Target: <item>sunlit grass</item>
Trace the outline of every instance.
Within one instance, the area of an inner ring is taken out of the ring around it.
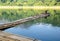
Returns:
[[[60,10],[60,6],[0,6],[0,9],[35,9],[46,10],[52,9],[55,10]]]

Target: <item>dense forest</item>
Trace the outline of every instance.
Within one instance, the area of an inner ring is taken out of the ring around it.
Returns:
[[[1,5],[4,6],[8,5],[13,6],[56,6],[54,5],[59,6],[60,6],[60,0],[0,0],[0,7]]]

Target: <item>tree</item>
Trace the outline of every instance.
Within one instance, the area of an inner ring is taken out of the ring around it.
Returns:
[[[60,0],[55,0],[58,2],[60,2]]]
[[[2,3],[6,3],[8,1],[6,0],[1,0]]]

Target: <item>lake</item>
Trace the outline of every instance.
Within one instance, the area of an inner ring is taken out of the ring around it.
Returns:
[[[36,20],[34,20],[18,25],[12,28],[9,28],[9,29],[4,30],[4,32],[12,33],[12,34],[16,34],[16,35],[22,35],[22,36],[25,36],[30,38],[38,39],[43,41],[60,41],[60,10],[54,11],[53,10],[52,11],[51,10],[49,12],[51,12],[51,16],[46,18],[36,19]],[[2,23],[12,22],[19,19],[18,19],[25,18],[25,17],[28,17],[33,15],[37,13],[40,13],[36,11],[36,12],[34,12],[30,10],[29,13],[27,11],[20,11],[20,12],[18,11],[19,13],[15,12],[15,11],[12,12],[12,11],[10,11],[9,10],[5,12],[5,11],[0,14],[0,24],[2,24]],[[23,13],[23,12],[25,12]],[[44,11],[43,11],[44,12]],[[14,13],[13,12],[14,12]],[[40,12],[41,13],[41,12]]]

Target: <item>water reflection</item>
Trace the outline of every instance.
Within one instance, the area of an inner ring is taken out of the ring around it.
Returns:
[[[13,22],[13,21],[21,19],[21,18],[26,18],[26,17],[29,17],[34,15],[36,15],[41,13],[44,12],[45,10],[33,10],[31,9],[31,10],[24,10],[22,9],[20,10],[18,9],[18,10],[0,10],[0,20],[2,20],[2,23],[4,22],[5,23],[5,20],[6,22]],[[39,21],[39,22],[47,23],[47,24],[51,24],[55,26],[59,26],[60,27],[60,10],[48,10],[48,12],[52,15],[46,19],[43,18],[42,19],[38,19],[37,21],[34,20],[35,22],[31,22],[31,23],[34,23],[36,22]],[[3,20],[4,20],[4,21]],[[0,21],[1,22],[1,21]]]
[[[5,29],[5,32],[9,32],[14,34],[21,35],[33,38],[40,39],[44,41],[60,41],[60,10],[55,10],[57,11],[52,10],[48,10],[49,13],[50,11],[51,16],[46,19],[44,18],[33,20],[22,24],[15,26],[17,27],[7,29],[6,31]],[[11,22],[12,22],[19,19],[24,18],[38,14],[39,14],[45,11],[44,9],[44,11],[40,10],[1,10],[0,13],[0,24]]]
[[[41,39],[43,41],[60,41],[60,28],[59,27],[55,27],[50,24],[38,23],[33,24],[31,26],[31,23],[28,27],[27,24],[23,24],[16,26],[16,27],[5,30],[5,32],[13,33],[13,34],[26,36],[27,37],[38,39]]]

